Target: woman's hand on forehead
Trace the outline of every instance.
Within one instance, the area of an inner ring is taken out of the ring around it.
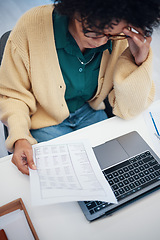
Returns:
[[[147,59],[150,47],[150,44],[152,40],[151,36],[145,36],[144,32],[142,29],[131,26],[128,26],[131,28],[125,28],[123,29],[123,33],[127,35],[129,37],[128,40],[130,50],[135,60],[135,63],[138,65],[140,65]]]

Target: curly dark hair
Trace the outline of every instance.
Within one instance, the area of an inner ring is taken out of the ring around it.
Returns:
[[[144,30],[146,34],[151,35],[154,28],[158,26],[160,22],[160,0],[54,0],[55,9],[61,14],[67,16],[71,18],[75,16],[75,13],[79,15],[82,21],[85,21],[90,28],[95,27],[99,29],[99,30],[103,30],[105,26],[110,24],[114,20],[119,21],[124,19],[127,23],[140,28]]]

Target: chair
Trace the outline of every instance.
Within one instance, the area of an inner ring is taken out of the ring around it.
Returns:
[[[2,60],[4,50],[6,43],[11,31],[9,31],[5,33],[1,36],[0,41],[0,65]]]
[[[3,55],[4,50],[6,43],[11,31],[8,31],[2,35],[0,39],[0,66],[1,64],[1,63]],[[6,126],[4,125],[3,124],[4,128],[4,132],[5,140],[7,138],[8,134],[8,130]]]

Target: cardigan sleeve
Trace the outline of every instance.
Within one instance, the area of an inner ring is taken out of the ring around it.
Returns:
[[[23,51],[20,49],[9,39],[6,46],[2,63],[0,70],[0,117],[3,123],[7,126],[9,131],[9,135],[6,141],[6,145],[8,150],[12,152],[15,141],[19,139],[27,139],[31,144],[35,144],[36,140],[31,136],[29,130],[31,125],[31,121],[30,117],[36,110],[36,103],[34,97],[32,93],[32,88],[29,79],[30,71],[28,63],[29,59],[27,50]]]
[[[129,119],[139,114],[147,108],[152,102],[154,100],[155,90],[151,75],[152,71],[152,52],[150,48],[148,57],[145,62],[144,62],[139,66],[135,65],[134,59],[128,47],[118,59],[114,69],[113,80],[113,88],[108,96],[110,103],[113,109],[113,114],[114,114],[124,119]]]

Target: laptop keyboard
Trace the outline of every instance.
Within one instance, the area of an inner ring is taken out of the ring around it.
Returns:
[[[143,153],[135,156],[120,163],[114,166],[103,171],[103,173],[105,177],[110,185],[118,201],[119,201],[132,194],[160,180],[160,165],[157,161],[152,155],[149,151],[147,151]],[[95,214],[93,213],[100,211],[112,203],[103,202],[99,201],[85,201],[85,203],[90,213],[91,214]]]

